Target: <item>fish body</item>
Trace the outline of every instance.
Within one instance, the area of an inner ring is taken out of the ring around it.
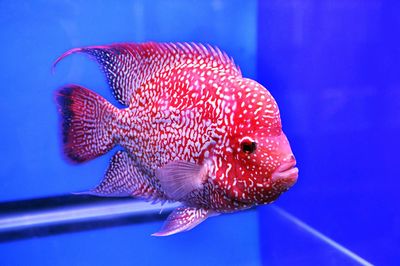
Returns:
[[[103,181],[96,187],[85,194],[100,196],[133,196],[155,201],[178,201],[184,205],[171,213],[161,230],[153,235],[162,236],[189,230],[210,216],[244,209],[261,204],[271,203],[296,182],[298,174],[296,162],[287,139],[282,129],[278,106],[272,96],[262,85],[250,79],[244,78],[232,59],[215,47],[183,43],[145,43],[141,44],[116,44],[72,49],[61,56],[56,62],[73,53],[86,53],[100,64],[115,97],[126,108],[118,109],[97,94],[78,85],[68,85],[57,91],[57,100],[63,121],[64,152],[73,162],[83,162],[104,154],[118,144],[124,148],[113,156]]]

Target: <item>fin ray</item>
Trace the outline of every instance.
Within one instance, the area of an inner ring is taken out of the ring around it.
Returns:
[[[114,95],[119,102],[125,106],[129,106],[132,96],[136,89],[150,79],[157,73],[168,67],[172,68],[185,65],[188,61],[206,64],[210,67],[214,67],[214,62],[231,74],[235,76],[241,76],[239,68],[235,65],[234,61],[216,47],[193,43],[159,43],[150,42],[146,43],[128,43],[114,44],[106,46],[92,46],[72,49],[66,52],[57,59],[53,65],[53,69],[63,58],[75,53],[85,53],[96,60],[102,67]]]
[[[64,148],[64,152],[71,161],[76,162],[83,162],[99,156],[110,150],[115,145],[111,127],[115,119],[115,113],[119,110],[99,95],[83,87],[76,85],[67,85],[59,90],[56,95],[56,98],[60,112],[62,116],[62,124]]]
[[[162,194],[158,192],[152,184],[149,176],[145,174],[131,156],[125,151],[117,151],[110,161],[110,164],[102,181],[98,186],[88,192],[84,192],[83,194],[106,197],[123,197],[132,196],[144,198],[150,200],[162,201],[164,198]]]
[[[168,197],[175,200],[180,200],[189,193],[196,189],[200,189],[206,177],[205,167],[194,163],[183,161],[173,161],[168,163],[162,167],[156,170],[156,175],[159,181],[160,181],[161,187],[165,192]]]
[[[202,222],[209,217],[217,214],[206,209],[191,207],[178,207],[169,215],[163,226],[160,231],[157,232],[151,235],[154,236],[166,236],[186,231],[190,230]]]

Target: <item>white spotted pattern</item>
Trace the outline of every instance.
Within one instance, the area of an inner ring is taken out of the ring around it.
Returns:
[[[127,108],[117,111],[115,125],[111,132],[117,142],[127,150],[136,167],[146,174],[147,197],[150,190],[160,199],[167,199],[155,175],[155,170],[174,160],[190,161],[199,164],[209,163],[208,180],[204,183],[202,188],[191,192],[183,201],[186,205],[222,212],[228,212],[274,201],[285,189],[275,186],[271,179],[271,173],[280,166],[286,155],[291,154],[289,145],[282,131],[278,106],[269,92],[257,82],[242,77],[239,69],[229,57],[217,48],[198,44],[176,43],[145,43],[143,44],[120,44],[74,49],[66,53],[57,61],[74,52],[81,52],[89,54],[101,64],[115,96]],[[258,149],[250,153],[243,150],[241,141],[246,137],[252,138]]]

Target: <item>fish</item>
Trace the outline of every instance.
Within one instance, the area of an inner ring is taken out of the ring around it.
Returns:
[[[57,90],[55,97],[61,119],[63,152],[68,160],[74,163],[83,163],[107,153],[117,145],[121,148],[113,155],[101,183],[84,194],[104,197],[133,197],[155,202],[180,202],[180,206],[174,209],[155,236],[166,236],[190,230],[208,218],[221,214],[234,212],[273,202],[296,183],[298,176],[296,161],[287,138],[282,128],[279,108],[271,93],[255,80],[243,77],[240,69],[231,57],[217,47],[198,43],[166,43],[147,42],[143,43],[118,43],[101,46],[91,46],[71,49],[63,54],[55,61],[53,68],[64,58],[73,54],[85,54],[100,65],[114,96],[122,107],[117,107],[95,92],[76,84],[68,84]]]

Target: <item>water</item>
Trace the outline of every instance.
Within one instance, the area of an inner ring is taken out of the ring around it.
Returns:
[[[342,1],[314,0],[268,1],[121,1],[114,3],[103,1],[4,1],[0,2],[0,45],[2,53],[0,64],[0,113],[2,146],[0,184],[0,253],[2,265],[157,265],[161,263],[179,265],[380,265],[396,265],[400,263],[400,224],[396,151],[399,147],[400,119],[400,79],[398,74],[400,54],[398,43],[400,21],[398,17],[399,5],[383,0],[362,1],[358,0]],[[190,41],[214,44],[233,56],[245,76],[256,79],[271,90],[281,109],[283,124],[297,159],[300,171],[299,182],[273,206],[265,206],[250,211],[210,218],[190,232],[166,238],[154,238],[149,235],[159,229],[168,209],[161,216],[158,209],[149,210],[150,205],[139,205],[147,211],[138,213],[136,203],[113,201],[61,196],[93,187],[101,180],[112,152],[91,162],[77,166],[67,164],[61,155],[59,124],[53,92],[65,83],[77,83],[94,90],[116,105],[97,65],[83,56],[71,56],[58,65],[55,74],[51,74],[51,64],[63,52],[74,47],[122,42],[151,41]]]

